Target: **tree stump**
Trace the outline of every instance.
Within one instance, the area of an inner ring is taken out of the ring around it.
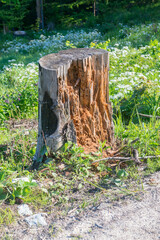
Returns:
[[[112,109],[109,100],[109,86],[108,82],[109,60],[109,56],[108,51],[96,49],[70,49],[42,57],[39,62],[39,113],[38,136],[37,148],[34,160],[39,161],[42,159],[44,145],[48,146],[53,153],[60,148],[66,141],[71,141],[80,145],[89,152],[95,151],[99,145],[99,141],[103,142],[105,139],[108,144],[112,144],[114,140],[114,135],[112,117]]]

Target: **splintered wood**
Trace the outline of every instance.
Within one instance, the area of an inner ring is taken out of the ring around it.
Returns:
[[[109,86],[108,82],[109,60],[108,52],[104,50],[94,49],[71,49],[42,57],[39,62],[39,72],[40,76],[39,81],[39,122],[37,152],[37,157],[39,157],[44,144],[48,145],[52,152],[58,149],[67,141],[77,142],[77,144],[83,146],[86,151],[89,152],[96,151],[99,145],[99,141],[103,142],[105,139],[108,144],[112,144],[114,140],[114,135],[112,117],[112,109],[109,100]]]

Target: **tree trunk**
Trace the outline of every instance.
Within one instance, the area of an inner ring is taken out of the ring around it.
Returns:
[[[44,29],[44,24],[43,9],[43,0],[36,0],[36,5],[37,19],[39,27],[39,29]]]
[[[96,0],[94,0],[93,8],[94,18],[96,15]]]
[[[8,27],[3,21],[3,34],[6,35],[7,34],[9,30],[8,31]]]
[[[61,51],[56,54],[50,54],[41,58],[39,62],[39,116],[38,137],[37,150],[34,159],[36,161],[41,161],[43,153],[42,149],[46,144],[53,153],[60,148],[66,141],[72,141],[83,147],[87,152],[98,151],[99,141],[107,140],[107,144],[111,145],[114,141],[114,135],[112,117],[112,109],[109,100],[109,87],[108,82],[109,60],[109,55],[107,51],[98,49],[71,49],[69,50]]]
[[[37,19],[41,20],[40,19],[41,12],[40,5],[40,0],[36,0],[36,5]]]
[[[44,29],[44,18],[43,14],[44,16],[43,11],[43,0],[41,0],[40,4],[41,2],[41,7],[40,5],[41,9],[41,28]]]

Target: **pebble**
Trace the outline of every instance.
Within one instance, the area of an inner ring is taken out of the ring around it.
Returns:
[[[31,210],[30,210],[28,205],[27,204],[23,204],[19,206],[18,207],[18,211],[19,215],[24,216],[28,216],[29,214],[29,216],[33,214]]]
[[[14,35],[17,36],[25,36],[26,34],[26,32],[24,31],[14,31]]]
[[[47,224],[45,218],[42,216],[47,214],[39,213],[37,214],[35,214],[26,218],[25,219],[25,220],[30,227],[35,226],[33,227],[43,226],[47,226]]]

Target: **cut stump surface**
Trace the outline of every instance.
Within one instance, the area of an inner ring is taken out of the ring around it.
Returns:
[[[94,49],[71,49],[69,50],[61,51],[58,53],[46,55],[40,59],[39,64],[39,115],[38,140],[36,158],[39,158],[42,147],[46,143],[52,151],[56,151],[58,149],[67,141],[77,142],[77,144],[83,146],[89,153],[98,149],[99,141],[103,142],[105,140],[112,145],[114,138],[112,116],[112,109],[109,100],[109,87],[108,82],[109,60],[108,52],[104,50]]]

